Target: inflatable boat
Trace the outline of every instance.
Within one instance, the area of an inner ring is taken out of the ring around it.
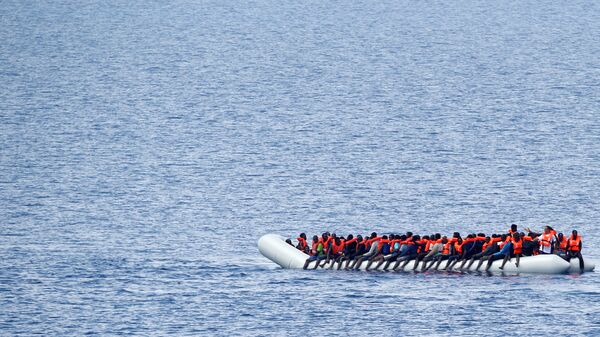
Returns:
[[[500,267],[503,260],[494,261],[488,271],[494,273],[508,273],[512,274],[519,273],[554,274],[580,273],[579,263],[579,259],[573,259],[569,262],[555,254],[541,255],[521,257],[519,267],[515,265],[516,259],[509,260],[501,271]],[[302,269],[309,256],[301,251],[285,242],[285,238],[279,235],[273,234],[266,234],[259,239],[258,246],[260,253],[283,268],[288,269]],[[589,260],[584,260],[584,272],[590,272],[594,270],[595,264]],[[410,261],[403,270],[412,271],[414,267],[414,261]],[[438,268],[440,271],[446,267],[447,261],[443,261]],[[365,261],[360,267],[361,271],[366,269],[367,263]],[[474,263],[469,270],[474,272],[478,263]],[[308,267],[309,269],[314,268],[316,262],[311,262]],[[461,264],[460,262],[452,268],[457,271]],[[422,262],[418,264],[416,270],[419,271],[422,266]],[[322,268],[329,268],[333,262],[332,262]],[[375,264],[373,264],[369,270],[375,270]],[[333,269],[338,269],[336,264]],[[485,265],[480,268],[481,272]],[[468,271],[465,268],[461,271]]]

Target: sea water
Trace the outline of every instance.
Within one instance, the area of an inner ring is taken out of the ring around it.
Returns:
[[[600,4],[592,1],[551,2],[413,1],[2,1],[0,5],[0,336],[164,335],[191,336],[319,335],[501,335],[600,334],[600,274],[495,276],[452,273],[380,273],[284,270],[260,255],[255,244],[262,234],[275,233],[294,238],[302,231],[311,236],[326,230],[340,234],[399,233],[506,232],[511,222],[540,231],[544,223],[566,233],[577,228],[583,237],[585,257],[600,262],[600,57]]]

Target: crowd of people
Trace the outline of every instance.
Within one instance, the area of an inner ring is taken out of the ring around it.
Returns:
[[[448,270],[458,266],[458,269],[470,269],[473,264],[477,262],[476,270],[480,269],[484,263],[486,272],[495,260],[503,260],[499,268],[503,269],[506,263],[514,258],[516,266],[519,267],[520,257],[544,254],[556,254],[568,261],[578,257],[581,271],[585,268],[581,253],[582,249],[582,238],[574,229],[569,237],[557,232],[550,226],[545,226],[542,233],[536,233],[527,228],[519,233],[517,224],[512,224],[507,233],[487,235],[483,233],[473,233],[463,237],[456,231],[451,237],[443,236],[439,233],[421,236],[410,232],[403,234],[378,235],[374,233],[364,237],[360,235],[355,236],[351,234],[344,236],[326,232],[319,236],[315,235],[309,245],[305,232],[298,236],[296,248],[310,255],[304,266],[304,270],[315,260],[313,268],[328,266],[331,270],[335,266],[339,269],[359,269],[366,262],[366,269],[377,269],[383,265],[383,270],[403,271],[410,261],[414,261],[413,271],[422,261],[420,270],[438,269],[443,261],[448,260],[443,270]],[[287,243],[294,245],[288,238]]]

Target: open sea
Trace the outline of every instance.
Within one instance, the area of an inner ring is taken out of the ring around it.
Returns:
[[[284,270],[260,255],[256,243],[261,234],[276,233],[295,238],[300,231],[311,235],[328,230],[339,234],[380,232],[505,232],[511,222],[538,229],[545,223],[567,233],[575,227],[583,235],[585,257],[600,263],[600,68],[600,1],[314,1],[209,1],[95,1],[4,0],[0,2],[0,336],[114,336],[266,336],[359,335],[404,336],[600,335],[600,271],[578,275],[491,276],[453,273],[393,273]]]

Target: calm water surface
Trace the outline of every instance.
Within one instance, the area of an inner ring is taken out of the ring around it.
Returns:
[[[393,274],[282,270],[258,254],[256,240],[264,233],[364,232],[504,231],[511,222],[536,226],[548,222],[565,231],[576,227],[584,237],[584,256],[600,261],[600,87],[600,4],[592,1],[555,2],[403,1],[223,1],[1,1],[0,15],[0,336],[160,335],[304,335],[308,333],[407,335],[547,335],[561,333],[600,335],[600,274],[512,277],[448,274]]]

